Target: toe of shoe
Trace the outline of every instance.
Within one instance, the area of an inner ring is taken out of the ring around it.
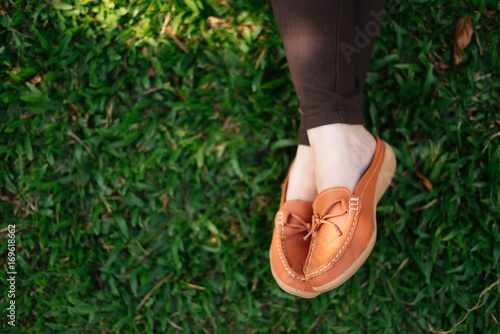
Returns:
[[[285,291],[291,294],[305,298],[312,298],[320,294],[314,290],[309,282],[304,276],[303,272],[299,272],[293,269],[288,260],[282,246],[281,242],[274,237],[270,249],[270,263],[273,276],[280,287]]]
[[[364,224],[364,226],[358,226],[358,221],[353,227],[351,232],[348,232],[341,238],[336,239],[334,246],[325,251],[321,240],[316,240],[316,242],[311,248],[310,256],[304,268],[305,277],[313,287],[317,288],[328,284],[331,287],[335,287],[341,284],[356,272],[371,252],[376,238],[376,230],[372,224]]]

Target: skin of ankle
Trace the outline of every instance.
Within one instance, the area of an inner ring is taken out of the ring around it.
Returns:
[[[371,163],[376,147],[376,139],[361,125],[331,124],[307,130],[310,143],[316,159],[316,185],[319,192],[332,187],[341,186],[347,187],[352,192],[362,176]]]
[[[290,171],[289,182],[286,195],[286,200],[299,200],[310,201],[312,202],[317,194],[316,186],[315,167],[315,157],[311,147],[304,145],[298,145],[297,152],[294,162],[292,164]]]

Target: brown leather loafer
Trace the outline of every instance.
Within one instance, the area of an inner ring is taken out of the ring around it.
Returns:
[[[295,200],[285,201],[286,192],[288,184],[289,177],[287,176],[283,185],[280,208],[275,217],[275,223],[270,252],[270,261],[272,273],[279,286],[285,291],[293,295],[305,298],[313,298],[321,293],[314,291],[303,273],[303,269],[309,250],[310,244],[310,240],[303,240],[309,231],[311,226],[312,208],[312,203],[300,200]]]
[[[358,183],[353,194],[347,187],[336,187],[327,189],[318,194],[313,203],[313,219],[311,229],[307,236],[312,236],[311,245],[304,268],[305,277],[312,286],[314,291],[325,292],[334,289],[350,278],[361,266],[369,256],[374,246],[376,238],[376,205],[390,184],[396,168],[396,160],[391,147],[376,136],[377,148],[372,161],[369,167]]]

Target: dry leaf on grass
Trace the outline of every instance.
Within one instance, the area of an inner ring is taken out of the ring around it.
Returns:
[[[453,48],[454,54],[454,61],[455,65],[459,64],[463,58],[463,51],[471,41],[472,35],[474,30],[472,25],[471,16],[467,15],[458,20],[455,25],[454,42]]]
[[[430,62],[434,70],[438,75],[442,75],[444,72],[450,68],[450,65],[447,63],[441,60],[437,59],[431,59]]]
[[[220,26],[222,27],[226,27],[228,26],[228,22],[226,20],[218,18],[213,16],[209,16],[207,19],[208,24],[212,27]]]
[[[484,11],[483,14],[489,18],[494,18],[496,14],[496,12],[494,11]]]
[[[416,176],[420,179],[422,185],[430,191],[434,190],[433,189],[433,186],[430,180],[426,177],[417,171],[415,171]]]
[[[42,81],[41,77],[38,75],[37,75],[31,79],[30,81],[33,85],[37,86],[36,85]]]
[[[153,77],[153,76],[157,75],[157,72],[155,68],[153,68],[155,67],[151,65],[148,71],[148,75],[149,77]]]
[[[475,306],[470,309],[467,310],[467,312],[464,317],[449,330],[447,331],[441,330],[434,327],[427,320],[429,331],[435,334],[448,334],[452,332],[461,324],[465,321],[471,312],[476,310],[482,307],[485,304],[480,304],[482,296],[497,285],[500,284],[500,279],[497,279],[497,280],[485,289],[481,293]]]

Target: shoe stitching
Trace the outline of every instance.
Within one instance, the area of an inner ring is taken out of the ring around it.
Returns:
[[[281,223],[282,227],[282,234],[281,232],[282,238],[282,247],[285,258],[288,259],[289,255],[288,257],[287,251],[285,245],[285,239],[286,237],[284,228],[285,226],[283,222]]]
[[[285,258],[289,258],[288,257],[286,250],[284,237],[285,237],[284,231],[285,233],[285,228],[284,230],[285,225],[283,221],[283,214],[281,211],[279,214],[279,219],[280,217],[279,223],[282,227],[282,229],[281,236],[282,234],[283,238],[281,238],[283,252],[285,256]],[[286,266],[284,262],[283,264],[285,265],[286,268]],[[282,261],[283,262],[283,258]]]
[[[359,201],[360,197],[358,196],[359,197],[354,197],[349,199],[349,220],[351,216],[351,211],[358,211],[359,207]],[[354,202],[356,203],[353,203]]]
[[[282,263],[286,270],[288,274],[297,279],[299,279],[303,281],[307,281],[306,279],[295,275],[289,270],[282,256],[282,254],[280,248],[280,244],[281,243],[277,242],[277,246],[279,255]],[[282,232],[284,235],[284,232],[283,213],[279,211],[278,216],[278,224],[282,224]],[[283,239],[282,238],[282,243],[283,251],[285,255],[286,256]],[[279,236],[278,229],[275,229],[278,240],[280,239]]]
[[[308,260],[307,265],[305,271],[309,270],[310,263],[314,249],[316,232],[315,233],[314,231],[312,240],[311,251]],[[339,190],[341,190],[347,193],[347,194],[351,194],[348,191],[343,188],[330,188],[321,194],[315,201],[316,202],[322,197],[328,193],[332,191]],[[325,208],[322,213],[323,216],[326,208],[326,207]]]
[[[311,247],[310,255],[309,255],[307,264],[305,272],[306,271],[310,268],[309,267],[310,263],[314,249],[315,244],[316,232],[314,231],[313,233]]]
[[[308,277],[320,272],[324,270],[329,267],[332,263],[336,261],[336,260],[342,253],[347,244],[351,237],[354,227],[357,223],[357,219],[359,212],[360,211],[357,211],[355,217],[354,215],[353,223],[352,223],[350,231],[347,238],[339,252],[337,254],[334,259],[332,259],[329,263],[319,270],[317,270],[311,273],[305,275]],[[312,251],[311,254],[312,256]]]
[[[344,243],[344,244],[341,249],[337,254],[334,259],[333,259],[326,265],[319,270],[316,271],[305,275],[308,277],[322,271],[327,268],[335,261],[342,252],[350,238],[353,230],[354,224],[355,226],[357,222],[356,219],[358,216],[359,212],[356,207],[356,214],[353,221],[348,237]],[[362,198],[367,187],[373,177],[376,173],[376,172],[379,168],[381,163],[384,160],[380,157],[378,162],[377,163],[377,167],[376,165],[375,170],[370,177],[364,187],[362,193],[358,198]],[[308,265],[306,269],[306,272],[309,268],[309,266],[310,260],[312,256],[312,249],[311,251],[311,255],[309,258]],[[313,249],[314,247],[314,239],[313,237]],[[383,145],[383,143],[380,139],[381,143],[379,144]],[[351,211],[351,207],[349,213],[350,216]],[[331,190],[334,190],[339,188],[335,188]],[[385,154],[385,149],[384,151],[384,156]]]
[[[316,199],[315,202],[316,202],[322,197],[328,193],[332,191],[339,190],[341,190],[345,192],[349,195],[351,195],[351,193],[344,188],[331,188],[327,190],[325,190],[325,192],[321,194],[321,196]],[[321,215],[324,215],[325,211],[327,206],[323,209],[323,211]]]

